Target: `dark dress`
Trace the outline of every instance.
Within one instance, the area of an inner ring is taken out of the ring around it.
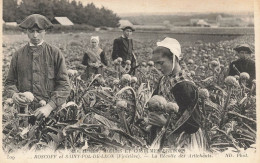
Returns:
[[[89,64],[89,57],[87,53],[85,52],[84,56],[83,57],[82,64],[88,67],[86,68],[85,72],[85,75],[82,76],[83,80],[85,80],[91,76],[93,74],[99,74],[97,73],[101,74],[101,68],[97,68],[90,65]],[[100,54],[101,63],[107,66],[108,65],[106,57],[104,52],[103,50]]]
[[[229,67],[229,74],[230,76],[239,75],[239,73],[246,72],[250,75],[249,85],[251,86],[252,79],[253,80],[254,80],[256,75],[255,68],[255,61],[251,60],[253,59],[247,58],[241,58],[237,59],[238,60],[232,62]]]
[[[187,134],[186,135],[189,139],[187,143],[190,143],[190,135],[195,133],[199,130],[201,123],[201,116],[200,109],[198,103],[198,91],[197,86],[193,83],[191,77],[184,71],[182,71],[177,74],[165,76],[161,78],[159,86],[156,90],[154,94],[160,95],[166,98],[167,102],[175,102],[179,105],[179,110],[174,121],[172,118],[170,130],[167,134],[172,133],[170,137],[168,142],[172,143],[176,143],[176,139],[180,136],[181,133]]]
[[[121,57],[123,61],[122,60],[122,64],[123,68],[125,66],[125,62],[126,60],[130,60],[131,62],[131,66],[132,68],[136,66],[136,60],[133,53],[133,41],[132,39],[124,38],[122,36],[114,40],[113,46],[112,59],[114,60],[118,58],[119,57]]]

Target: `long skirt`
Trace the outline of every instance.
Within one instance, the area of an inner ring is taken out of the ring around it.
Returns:
[[[206,146],[207,144],[205,136],[200,127],[198,130],[198,131],[192,134],[188,134],[184,132],[183,132],[180,134],[174,134],[168,138],[167,143],[166,143],[168,147],[168,148],[175,149],[183,148],[184,149],[192,152],[195,151],[206,151]]]
[[[92,78],[93,75],[97,74],[101,74],[103,76],[104,75],[103,72],[103,68],[101,67],[95,68],[97,67],[88,66],[85,71],[83,75],[82,74],[81,79],[86,81]]]

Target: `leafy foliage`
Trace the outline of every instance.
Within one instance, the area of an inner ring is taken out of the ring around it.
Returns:
[[[23,19],[31,14],[40,14],[46,16],[49,20],[53,21],[55,17],[68,17],[73,23],[78,24],[87,24],[96,27],[100,26],[117,27],[118,25],[119,17],[114,13],[110,10],[103,7],[98,9],[93,3],[87,4],[85,7],[79,0],[78,2],[74,0],[70,2],[71,1],[61,0],[23,0],[18,4],[18,0],[3,0],[3,17],[4,21],[9,22],[14,22],[20,23]]]
[[[66,104],[46,118],[36,122],[32,111],[24,114],[19,113],[11,99],[5,99],[3,106],[3,148],[5,152],[15,152],[19,150],[25,150],[36,151],[46,149],[56,151],[56,150],[95,149],[104,151],[109,148],[121,149],[132,148],[163,148],[162,141],[167,130],[167,126],[158,129],[157,135],[152,139],[148,129],[152,126],[146,124],[149,117],[149,111],[147,103],[150,99],[161,74],[151,63],[149,66],[144,66],[143,61],[148,61],[147,51],[152,51],[146,47],[153,47],[155,42],[141,42],[136,46],[138,61],[141,66],[138,67],[136,72],[137,82],[133,83],[129,80],[122,80],[122,77],[125,72],[123,68],[117,68],[121,65],[110,65],[104,68],[103,75],[98,74],[84,80],[82,78],[84,71],[77,66],[81,59],[80,53],[84,51],[85,45],[87,46],[89,40],[80,40],[81,36],[74,34],[69,34],[69,38],[74,37],[73,41],[61,40],[57,42],[51,42],[61,49],[66,58],[69,69],[70,82],[72,90]],[[208,150],[214,153],[226,151],[231,148],[237,151],[252,148],[256,141],[256,100],[254,87],[250,88],[246,85],[244,87],[240,80],[238,87],[232,87],[223,83],[226,76],[226,69],[229,63],[234,57],[231,47],[242,40],[236,39],[227,42],[223,41],[212,43],[198,42],[189,46],[183,46],[184,58],[190,71],[194,71],[193,78],[203,94],[199,100],[202,116],[202,128],[207,142]],[[4,50],[3,71],[3,78],[5,77],[12,52],[15,47],[22,45],[18,42],[5,45]],[[112,45],[109,40],[102,40],[103,46],[109,56]],[[166,112],[164,114],[168,117],[175,117]],[[250,43],[251,38],[242,38]],[[189,61],[191,58],[193,62]]]

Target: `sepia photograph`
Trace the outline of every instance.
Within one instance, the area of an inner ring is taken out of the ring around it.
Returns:
[[[260,161],[257,140],[259,126],[257,126],[257,100],[257,64],[259,49],[259,41],[260,1],[256,0],[100,0],[2,0],[2,32],[1,39],[2,47],[1,64],[2,72],[1,147],[0,162],[82,162],[89,161],[97,162],[104,161],[111,162],[134,161],[161,162],[214,161],[233,162],[242,161],[254,163]]]

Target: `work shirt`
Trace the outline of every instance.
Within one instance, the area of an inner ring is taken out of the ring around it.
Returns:
[[[15,92],[24,92],[28,91],[32,92],[35,98],[33,102],[39,102],[40,100],[44,100],[54,108],[54,109],[63,104],[66,100],[69,95],[70,91],[69,80],[67,70],[65,64],[65,59],[57,47],[52,46],[45,42],[44,41],[41,45],[37,46],[30,46],[29,43],[17,51],[13,54],[7,78],[5,82],[5,92],[7,96],[11,98]]]

